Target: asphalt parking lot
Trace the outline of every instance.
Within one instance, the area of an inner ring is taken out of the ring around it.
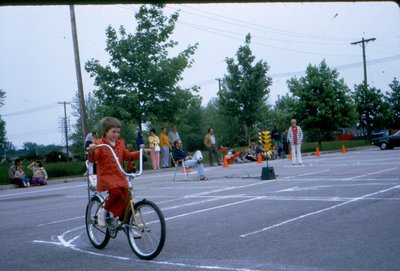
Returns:
[[[400,232],[400,149],[381,151],[377,148],[346,152],[304,157],[304,166],[292,166],[289,160],[270,161],[277,176],[276,180],[260,181],[261,169],[267,165],[254,163],[232,165],[228,168],[217,167],[205,168],[210,180],[199,182],[194,170],[189,175],[189,180],[185,181],[183,173],[179,172],[176,181],[172,183],[173,169],[147,172],[135,181],[136,197],[150,199],[158,204],[164,213],[167,224],[167,238],[165,246],[160,255],[153,261],[141,261],[131,251],[126,238],[122,232],[101,251],[92,247],[86,235],[84,217],[87,195],[85,179],[76,179],[72,181],[27,189],[0,190],[0,238],[2,258],[1,265],[3,270],[20,270],[29,266],[37,270],[227,270],[235,271],[284,270],[399,270]]]

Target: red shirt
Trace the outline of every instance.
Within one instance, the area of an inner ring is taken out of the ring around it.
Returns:
[[[97,162],[97,191],[101,192],[103,191],[107,191],[114,187],[119,187],[128,188],[127,181],[126,177],[121,173],[112,154],[108,148],[103,147],[97,149],[93,152],[89,152],[89,162]],[[125,147],[124,141],[122,138],[118,138],[114,146],[111,145],[104,135],[96,144],[107,144],[111,146],[119,159],[119,163],[123,166],[123,161],[138,160],[140,156],[140,151],[131,152],[127,151]]]
[[[295,127],[292,126],[293,138],[294,140],[294,145],[297,145],[297,130],[298,132],[297,126],[293,126]]]

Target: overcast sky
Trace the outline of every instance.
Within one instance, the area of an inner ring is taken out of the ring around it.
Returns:
[[[349,44],[364,39],[377,38],[366,45],[368,84],[389,92],[388,84],[396,77],[400,79],[400,8],[393,2],[365,3],[312,3],[284,4],[280,3],[240,4],[185,4],[167,5],[164,11],[168,14],[180,9],[180,16],[172,38],[179,42],[178,51],[198,42],[199,46],[195,54],[193,67],[186,71],[181,86],[188,87],[195,84],[200,86],[204,105],[217,94],[218,88],[217,78],[222,78],[226,73],[225,57],[234,57],[239,47],[244,44],[245,35],[251,32],[252,38],[251,48],[257,60],[266,61],[270,67],[268,74],[273,80],[270,94],[269,103],[273,105],[278,96],[288,93],[286,81],[293,76],[302,77],[308,64],[319,65],[324,58],[329,67],[337,69],[351,89],[363,81],[362,50],[360,45]],[[69,6],[37,6],[33,7],[0,7],[0,89],[6,92],[5,106],[0,109],[0,115],[6,122],[7,139],[19,148],[25,142],[34,142],[40,144],[63,144],[63,136],[60,130],[60,121],[64,114],[63,106],[59,102],[71,102],[77,90],[69,10]],[[134,33],[136,25],[134,15],[139,9],[139,5],[108,5],[104,6],[75,6],[79,44],[85,94],[94,90],[93,80],[83,69],[84,63],[90,59],[99,59],[104,66],[110,58],[105,52],[105,30],[108,25],[118,28],[121,24],[130,32]],[[75,122],[71,115],[72,108],[67,104],[67,114],[71,120],[71,127]]]

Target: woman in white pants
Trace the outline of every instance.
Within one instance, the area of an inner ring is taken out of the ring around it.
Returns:
[[[291,126],[288,131],[288,138],[291,146],[292,154],[292,163],[294,166],[297,162],[300,165],[302,165],[301,146],[301,145],[303,138],[303,134],[302,130],[299,125],[298,127],[297,124],[297,120],[292,118],[291,122]]]

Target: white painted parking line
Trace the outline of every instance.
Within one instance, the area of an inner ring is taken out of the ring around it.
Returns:
[[[63,233],[57,237],[57,241],[32,240],[33,243],[43,244],[54,245],[66,248],[78,252],[95,256],[114,259],[120,260],[127,261],[131,260],[135,262],[143,262],[142,260],[132,259],[128,257],[124,257],[103,253],[86,250],[72,243],[80,237],[80,233],[76,235],[69,239],[66,238],[67,235],[77,231],[81,231],[85,226],[79,226],[81,227],[74,228]],[[227,266],[207,265],[199,265],[183,263],[175,262],[161,261],[154,260],[150,261],[146,261],[147,264],[162,266],[171,266],[189,269],[210,270],[236,271],[263,271],[258,269],[240,268],[231,267]]]
[[[180,214],[175,216],[165,218],[166,221],[175,219],[188,216],[191,215],[201,213],[210,211],[227,207],[229,207],[240,204],[246,203],[251,201],[258,200],[258,197],[253,197],[255,198],[252,198],[244,200],[226,204],[221,205],[208,208],[194,211]]]
[[[372,193],[359,197],[350,200],[333,206],[309,213],[287,220],[280,223],[275,224],[271,226],[266,227],[262,229],[247,233],[240,235],[240,237],[244,238],[253,235],[261,233],[267,231],[271,229],[276,228],[295,221],[311,216],[326,212],[337,208],[351,203],[359,201],[368,197],[387,192],[395,189],[399,189],[400,185],[398,185],[389,188]]]
[[[395,185],[398,183],[356,183],[352,184],[343,184],[323,185],[314,186],[302,187],[293,187],[277,191],[276,192],[276,193],[283,192],[287,192],[306,191],[313,191],[323,188],[321,189],[330,188],[350,187],[363,186],[381,186],[386,185],[384,186],[391,185]]]
[[[46,226],[59,223],[63,223],[69,221],[81,219],[85,218],[85,216],[79,216],[77,217],[69,218],[61,220],[54,221],[41,224],[37,225],[39,227]]]
[[[325,170],[317,171],[316,171],[302,174],[290,176],[279,178],[282,179],[290,179],[298,177],[307,176],[314,175],[330,171],[330,169]]]
[[[179,267],[186,268],[190,268],[210,270],[214,270],[233,271],[262,271],[258,269],[238,268],[223,266],[219,266],[201,265],[197,265],[180,263],[155,261],[150,262],[159,265],[165,265]]]
[[[398,170],[399,168],[400,167],[395,167],[393,168],[386,169],[384,170],[376,171],[365,174],[352,177],[343,179],[340,179],[340,181],[346,181],[360,178],[369,176],[378,174],[391,171]]]
[[[86,184],[80,184],[82,185],[78,185],[70,186],[60,187],[48,189],[44,189],[27,191],[26,189],[30,189],[28,188],[23,189],[23,192],[14,193],[8,194],[4,194],[0,195],[0,198],[14,196],[24,196],[28,194],[35,194],[47,192],[62,190],[76,188],[82,187],[86,187],[88,185]]]
[[[77,235],[72,238],[68,240],[66,240],[66,235],[72,232],[85,228],[85,226],[79,226],[81,227],[74,228],[65,232],[61,235],[57,236],[58,242],[54,241],[33,240],[33,243],[39,243],[50,244],[60,246],[71,249],[75,251],[92,255],[110,258],[114,258],[120,260],[130,260],[130,258],[126,257],[116,256],[103,253],[94,252],[85,250],[80,248],[73,244],[74,241],[80,237],[80,235]]]

